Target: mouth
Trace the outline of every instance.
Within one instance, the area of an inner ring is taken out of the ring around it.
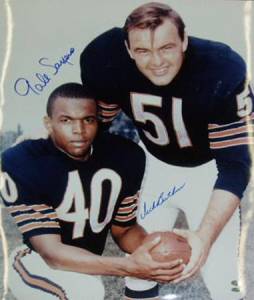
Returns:
[[[152,69],[151,70],[154,76],[162,76],[166,75],[168,71],[168,67],[164,67],[160,68]]]
[[[70,141],[71,145],[73,145],[75,147],[79,148],[83,147],[88,144],[88,141],[86,140],[73,140],[75,141]]]

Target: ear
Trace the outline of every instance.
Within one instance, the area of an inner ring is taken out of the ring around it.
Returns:
[[[182,49],[184,53],[187,49],[188,45],[188,36],[186,31],[184,31],[184,36],[182,48]]]
[[[126,40],[124,41],[125,45],[125,46],[129,55],[132,59],[134,59],[130,49]]]
[[[44,125],[49,135],[52,133],[52,122],[50,117],[49,116],[45,116],[43,119],[44,123]]]

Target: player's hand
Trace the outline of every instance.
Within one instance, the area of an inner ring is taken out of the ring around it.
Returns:
[[[173,283],[177,283],[197,274],[206,261],[207,258],[209,253],[210,247],[206,246],[205,244],[196,232],[187,230],[174,229],[173,231],[177,234],[185,238],[188,242],[191,247],[192,251],[189,263],[187,265],[182,273],[178,278],[173,281]]]
[[[184,265],[181,259],[177,259],[172,261],[166,262],[158,262],[153,259],[149,252],[160,242],[160,237],[158,237],[146,243],[145,243],[136,249],[136,251],[131,254],[128,258],[128,266],[127,266],[129,274],[127,275],[143,279],[156,281],[162,283],[166,283],[171,281],[178,277],[183,270],[184,269]]]

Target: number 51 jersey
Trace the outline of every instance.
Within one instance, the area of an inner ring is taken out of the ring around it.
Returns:
[[[187,50],[180,71],[168,85],[156,86],[140,72],[135,63],[130,57],[125,46],[122,28],[113,28],[94,39],[83,51],[80,61],[82,82],[96,93],[101,111],[102,119],[104,123],[110,122],[121,109],[133,120],[141,139],[150,153],[160,160],[173,165],[189,167],[198,166],[215,158],[219,172],[215,187],[232,192],[241,198],[249,178],[250,164],[249,145],[254,143],[251,137],[253,130],[253,104],[254,98],[252,90],[246,79],[246,66],[241,57],[229,47],[224,44],[193,37],[189,37]]]
[[[116,136],[103,134],[98,136],[93,145],[93,152],[87,161],[74,160],[56,148],[50,139],[29,140],[21,143],[5,151],[2,156],[2,171],[5,179],[1,194],[2,198],[23,236],[25,243],[32,247],[29,242],[29,238],[35,235],[56,233],[61,235],[63,243],[83,248],[100,255],[104,248],[108,231],[112,224],[120,226],[129,226],[135,224],[138,195],[142,180],[145,166],[145,156],[142,149],[132,142]]]

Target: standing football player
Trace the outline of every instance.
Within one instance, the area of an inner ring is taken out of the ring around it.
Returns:
[[[87,92],[81,84],[69,83],[56,88],[49,97],[45,122],[49,135],[49,139],[27,140],[5,151],[2,156],[2,172],[4,184],[1,190],[1,196],[23,236],[25,246],[15,250],[10,258],[8,283],[14,296],[20,300],[28,299],[41,300],[49,299],[76,300],[104,300],[104,288],[98,275],[133,276],[141,278],[166,282],[174,278],[184,268],[180,260],[162,263],[155,262],[149,254],[149,250],[160,241],[157,240],[141,245],[146,233],[141,226],[136,224],[136,213],[138,197],[145,166],[145,155],[142,149],[134,143],[119,137],[106,134],[98,134],[97,106],[95,100]],[[109,229],[120,248],[131,255],[125,257],[101,257]]]
[[[127,18],[123,28],[114,28],[99,36],[86,47],[81,56],[81,80],[92,90],[96,92],[102,120],[105,124],[109,124],[121,109],[133,120],[147,153],[149,167],[138,215],[139,221],[149,232],[164,229],[170,229],[168,207],[179,207],[185,212],[190,230],[178,232],[187,238],[192,248],[192,256],[190,262],[175,283],[196,275],[205,263],[204,278],[214,300],[239,300],[242,294],[235,285],[238,278],[238,248],[240,229],[239,204],[249,180],[251,162],[248,146],[253,142],[248,135],[248,125],[253,121],[253,92],[246,78],[246,67],[242,58],[227,45],[212,41],[187,36],[184,23],[179,14],[167,5],[153,2],[142,5],[133,11]],[[154,286],[146,284],[145,292],[141,291],[140,281],[136,289],[133,279],[126,290],[126,296],[130,299],[143,299],[156,296]]]

